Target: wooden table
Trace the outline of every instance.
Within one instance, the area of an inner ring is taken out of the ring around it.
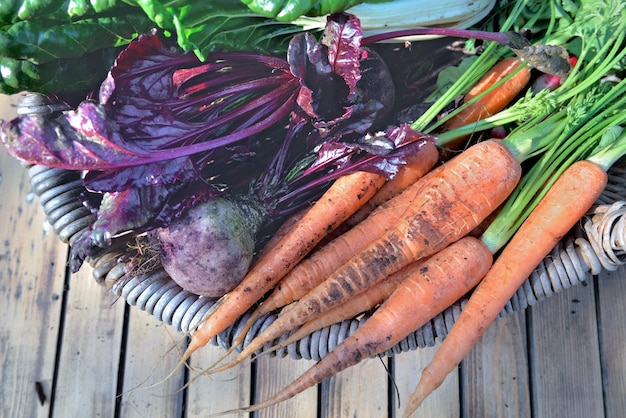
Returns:
[[[264,357],[259,361],[213,377],[198,376],[194,371],[180,370],[163,383],[159,382],[175,367],[180,353],[170,349],[184,337],[145,313],[118,301],[109,290],[95,283],[87,266],[73,276],[66,271],[68,249],[51,230],[30,188],[26,171],[0,147],[0,346],[0,417],[188,417],[202,417],[267,397],[305,370],[310,361]],[[626,267],[615,272],[602,274],[536,305],[497,321],[462,364],[424,404],[416,417],[621,417],[626,409]],[[426,364],[436,347],[401,354],[393,358],[369,359],[289,401],[253,415],[260,417],[398,417]],[[209,346],[191,359],[193,368],[207,367],[224,352],[219,347]]]

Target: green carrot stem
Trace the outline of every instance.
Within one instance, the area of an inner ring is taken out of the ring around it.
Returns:
[[[566,130],[554,144],[532,167],[522,179],[503,207],[498,215],[483,234],[481,240],[494,252],[501,248],[509,240],[557,178],[565,169],[578,160],[586,158],[600,165],[606,169],[618,159],[622,157],[626,151],[626,142],[624,134],[609,147],[604,148],[593,157],[589,157],[590,152],[596,147],[605,132],[612,127],[626,123],[626,116],[623,111],[602,121],[603,115],[599,115],[570,136],[571,130]],[[590,130],[584,129],[590,125]]]
[[[481,99],[485,96],[509,81],[513,77],[528,64],[524,63],[521,64],[512,72],[482,92],[466,102],[444,117],[425,129],[425,133],[430,133],[445,123],[457,114]],[[439,135],[437,139],[437,145],[442,146],[453,140],[474,132],[477,122],[474,122],[463,127],[445,132]],[[494,122],[490,121],[480,125],[482,129],[489,129],[484,126]]]
[[[617,138],[609,144],[601,148],[588,158],[588,160],[600,166],[606,171],[617,161],[626,155],[626,130],[621,128],[621,133],[618,138]]]
[[[494,65],[506,54],[511,51],[497,42],[489,42],[482,53],[447,91],[445,91],[439,99],[434,102],[424,114],[414,121],[411,127],[415,130],[427,133],[433,130],[430,126],[436,119],[441,112],[457,97],[465,93]],[[514,24],[522,14],[526,6],[527,1],[516,1],[505,21],[499,29],[501,31],[507,31],[512,29]],[[550,7],[544,2],[538,12],[525,23],[524,27],[532,27],[533,24],[543,12],[545,7]]]

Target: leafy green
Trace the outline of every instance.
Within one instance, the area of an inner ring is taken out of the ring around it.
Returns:
[[[20,21],[12,25],[5,31],[0,33],[0,50],[4,56],[28,60],[36,64],[42,64],[49,61],[65,58],[77,58],[88,52],[96,51],[101,49],[126,45],[139,34],[150,30],[153,24],[145,15],[136,9],[125,8],[119,10],[119,16],[91,18],[84,19],[71,23],[62,23],[48,19],[37,19]]]
[[[201,60],[211,52],[241,50],[270,54],[285,54],[291,35],[302,31],[301,27],[279,22],[256,14],[240,2],[233,0],[103,0],[10,0],[0,2],[0,93],[13,93],[26,90],[48,94],[74,92],[98,88],[115,57],[110,52],[129,43],[140,34],[149,32],[153,27],[159,27],[174,37],[185,51],[193,51]]]
[[[3,0],[0,4],[0,26],[15,23],[19,21],[42,18],[69,22],[82,18],[98,15],[123,6],[124,0]]]
[[[353,6],[364,2],[364,0],[241,0],[249,9],[260,15],[278,20],[284,22],[290,22],[304,15],[313,16],[321,16],[329,14],[342,12]]]
[[[229,0],[214,0],[210,1],[198,0],[128,0],[135,2],[153,22],[163,29],[171,31],[177,36],[178,43],[185,51],[194,51],[201,60],[208,54],[218,50],[242,50],[273,54],[286,52],[289,40],[294,34],[302,31],[301,27],[279,22],[259,15],[250,10],[243,4],[237,1]]]
[[[45,94],[56,94],[66,96],[67,93],[80,92],[86,92],[101,83],[119,52],[119,48],[107,48],[85,54],[78,58],[52,60],[40,65],[36,65],[30,61],[4,57],[0,57],[0,92],[12,94],[24,91],[39,92]],[[64,97],[65,101],[70,101],[68,97]]]

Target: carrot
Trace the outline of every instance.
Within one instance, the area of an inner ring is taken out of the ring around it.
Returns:
[[[281,308],[302,297],[309,291],[323,281],[339,267],[355,255],[364,249],[380,236],[406,213],[422,184],[414,181],[410,186],[405,188],[404,192],[382,204],[368,217],[314,252],[291,270],[274,288],[272,292],[254,311],[241,329],[231,346],[218,361],[219,362],[232,353],[236,347],[243,343],[246,333],[259,318],[268,313]],[[422,176],[430,170],[438,160],[438,150],[432,142],[426,142],[417,154],[420,158],[413,158],[406,167],[412,172],[411,177]],[[239,356],[237,361],[229,364],[233,366],[246,357]],[[215,372],[225,369],[211,370]],[[398,176],[389,181],[393,182]],[[372,199],[380,193],[381,189]]]
[[[607,175],[604,168],[590,161],[581,160],[568,167],[552,186],[503,250],[490,270],[473,293],[458,319],[440,346],[431,362],[424,370],[416,390],[412,395],[407,406],[404,416],[408,417],[462,360],[498,315],[507,302],[539,263],[554,247],[561,237],[569,231],[591,207],[606,185]]]
[[[256,264],[259,260],[263,258],[267,252],[271,251],[293,228],[306,214],[311,207],[306,207],[287,217],[284,221],[265,243],[257,255],[256,255],[252,265]]]
[[[278,344],[275,348],[285,347],[292,343],[301,339],[317,330],[340,322],[344,320],[353,318],[362,313],[374,308],[386,300],[409,273],[410,271],[414,271],[414,265],[410,265],[350,299],[345,302],[330,309],[325,314],[305,323],[286,339]]]
[[[282,279],[272,293],[260,306],[257,318],[264,314],[280,308],[294,301],[299,299],[357,253],[363,250],[381,235],[387,229],[406,214],[419,189],[424,187],[422,182],[416,182],[398,196],[382,205],[373,213],[362,222],[314,252],[300,263]],[[422,156],[419,174],[422,176],[428,172],[436,162],[438,154],[436,147],[432,143],[428,143],[419,151]]]
[[[410,209],[398,222],[364,250],[336,270],[331,276],[284,312],[240,353],[241,357],[249,356],[266,344],[295,329],[299,326],[370,287],[413,262],[436,253],[467,234],[503,202],[519,181],[521,170],[520,164],[506,147],[495,141],[485,141],[474,146],[444,164],[441,169],[433,170],[420,180],[423,184]]]
[[[492,262],[492,256],[488,248],[477,239],[472,237],[466,237],[452,244],[426,260],[414,263],[414,267],[389,298],[362,326],[296,380],[272,397],[258,404],[241,409],[246,412],[261,409],[290,398],[310,387],[365,359],[390,349],[409,334],[420,327],[472,289],[488,270]]]
[[[479,121],[502,110],[518,96],[530,81],[531,73],[529,66],[524,64],[519,57],[506,57],[499,62],[464,96],[464,102],[468,105],[445,122],[443,129],[447,131]],[[446,143],[446,148],[457,149],[468,136],[465,136]],[[487,90],[508,76],[511,77],[503,83],[487,93]]]
[[[183,363],[197,349],[207,344],[209,340],[224,330],[258,301],[287,273],[313,249],[325,236],[336,228],[368,200],[385,183],[385,177],[380,174],[361,171],[338,178],[306,214],[272,250],[265,252],[263,258],[256,263],[239,285],[218,302],[218,304],[201,326],[193,335],[190,343],[182,358]]]
[[[386,182],[384,186],[354,214],[346,220],[345,224],[349,226],[353,226],[364,220],[373,211],[382,204],[403,192],[406,189],[413,184],[434,166],[437,162],[439,158],[439,154],[435,145],[428,141],[418,152],[407,157],[407,163],[401,167],[399,171],[393,178]]]
[[[409,274],[415,270],[415,262],[345,302],[330,309],[323,315],[313,319],[305,323],[286,339],[269,348],[264,348],[262,355],[270,353],[282,347],[285,347],[294,342],[320,329],[354,317],[364,312],[374,308],[387,299],[394,291],[400,282],[406,278]],[[249,358],[247,350],[231,362],[215,369],[210,370],[211,373],[217,373],[237,365]],[[243,335],[238,343],[243,342]],[[227,351],[232,352],[232,347]]]

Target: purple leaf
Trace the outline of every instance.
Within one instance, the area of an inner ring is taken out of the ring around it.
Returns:
[[[328,50],[322,45],[309,33],[295,35],[289,45],[287,56],[291,71],[300,81],[300,90],[297,101],[298,105],[304,110],[307,115],[313,119],[330,120],[340,117],[345,113],[345,107],[349,106],[348,97],[349,89],[344,79],[334,71],[328,60]]]
[[[55,118],[39,115],[25,115],[8,122],[4,122],[1,137],[9,152],[17,158],[28,163],[44,165],[73,170],[102,170],[141,163],[144,159],[140,152],[136,151],[117,134],[109,129],[108,122],[100,106],[92,102],[85,102],[75,111],[65,112]]]
[[[349,88],[349,99],[353,99],[355,92],[356,85],[361,77],[359,65],[363,52],[361,48],[362,31],[361,30],[360,22],[354,15],[342,14],[335,14],[328,17],[327,21],[321,42],[328,47],[328,59],[334,73],[340,75],[345,81]]]

